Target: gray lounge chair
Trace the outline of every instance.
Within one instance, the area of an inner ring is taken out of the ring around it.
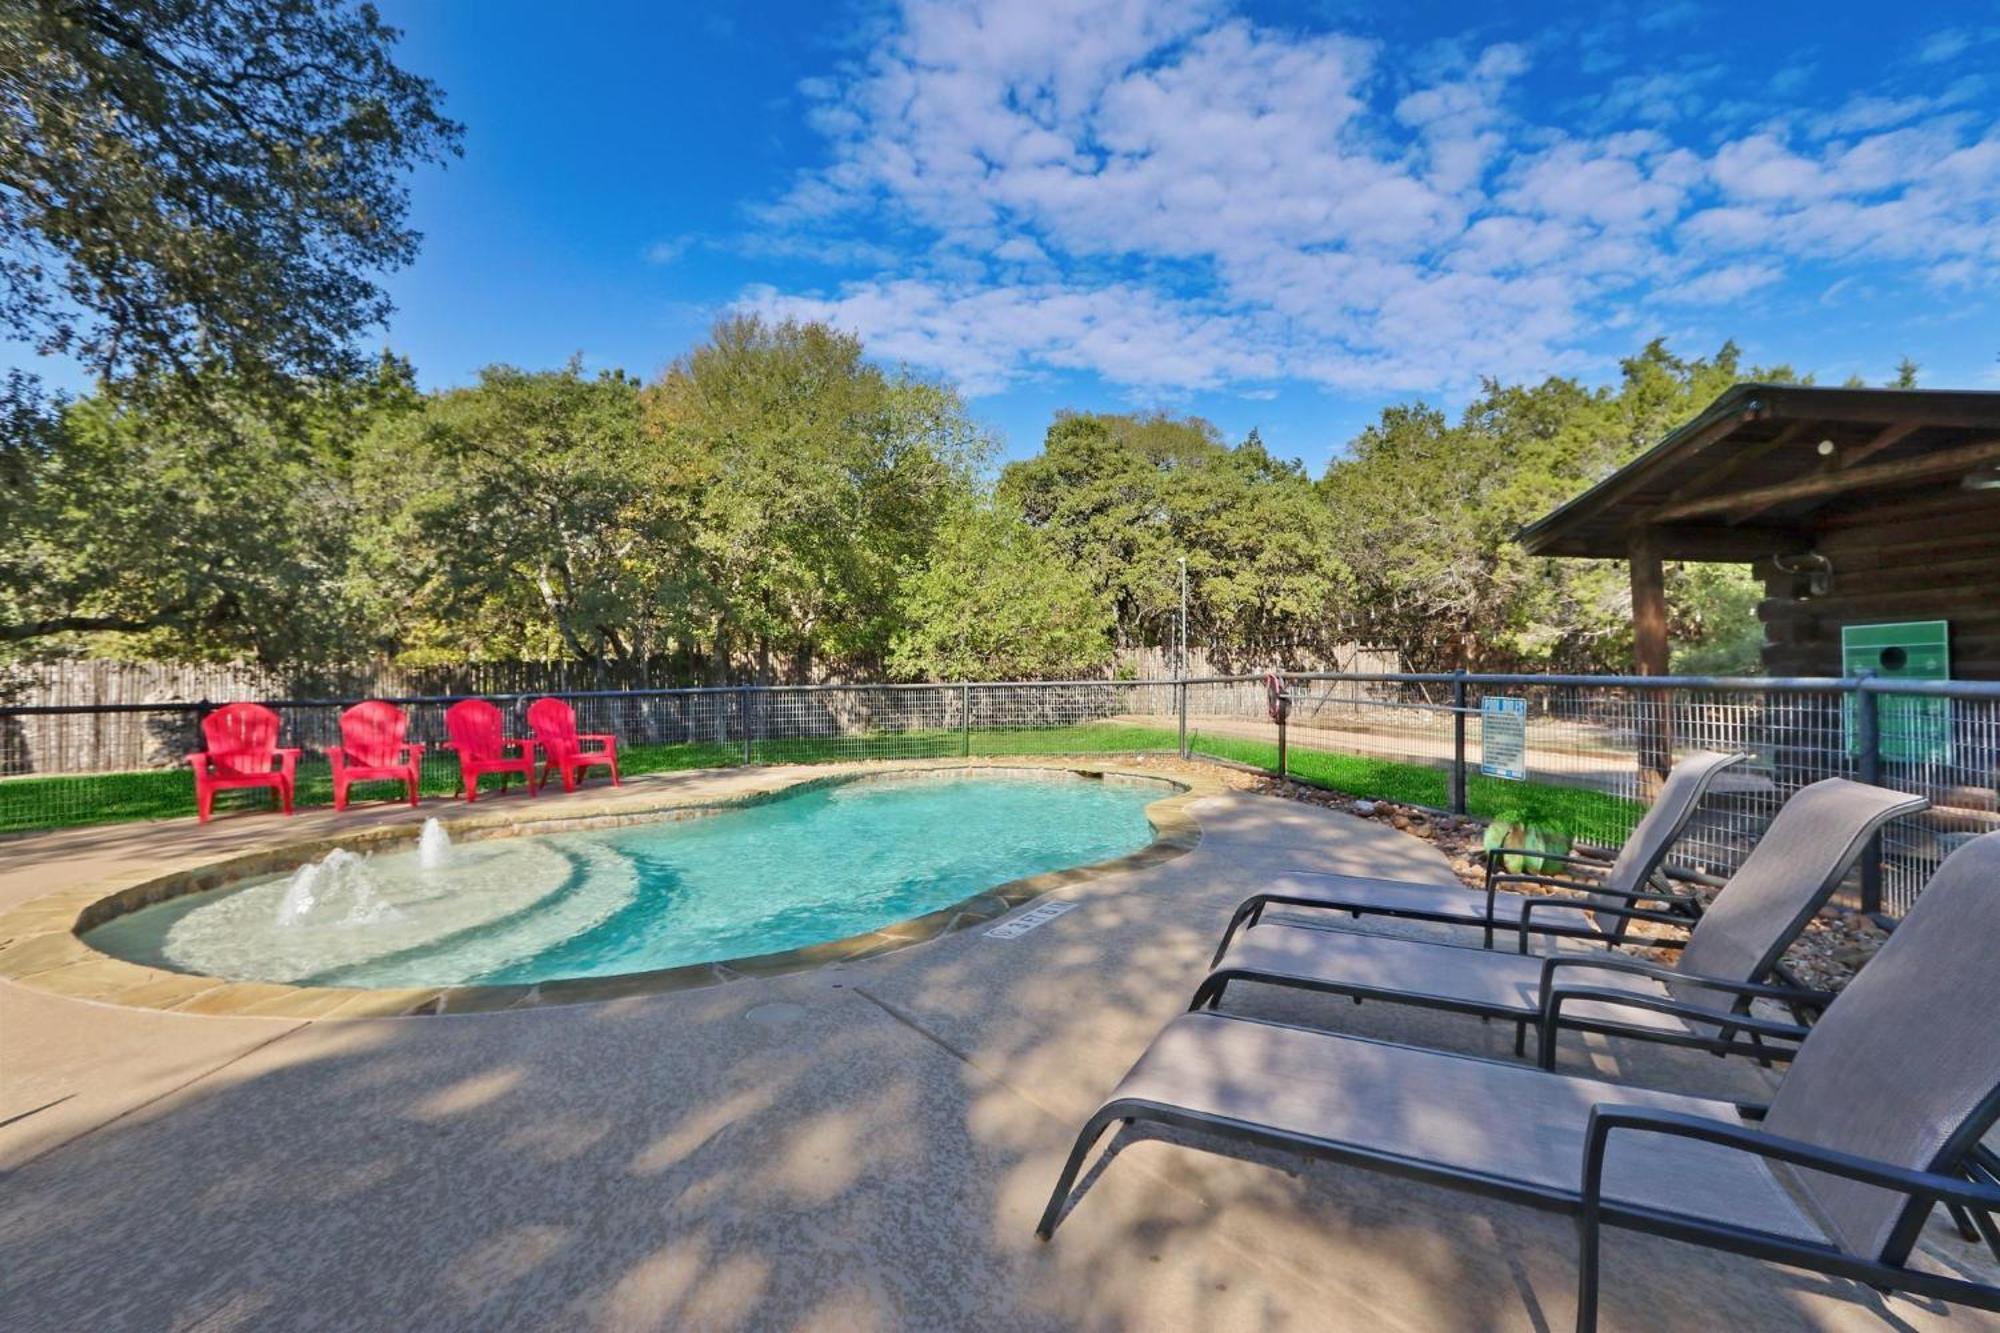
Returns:
[[[1993,982],[1992,949],[2000,934],[2000,834],[1987,834],[1957,851],[1938,869],[1902,924],[1810,1031],[1768,1109],[1638,1089],[1481,1058],[1441,1053],[1213,1013],[1187,1013],[1168,1025],[1083,1127],[1036,1230],[1045,1240],[1054,1232],[1087,1152],[1112,1122],[1145,1120],[1211,1133],[1221,1139],[1295,1150],[1571,1215],[1580,1229],[1577,1328],[1595,1327],[1600,1228],[1626,1228],[1990,1310],[2000,1309],[2000,1287],[1907,1266],[1917,1238],[1934,1204],[1980,1214],[2000,1208],[2000,1187],[1974,1162],[1978,1141],[2000,1115],[2000,990]]]
[[[1571,867],[1570,875],[1502,873],[1497,860],[1489,860],[1483,898],[1456,882],[1432,884],[1346,875],[1302,872],[1282,875],[1236,908],[1210,965],[1218,966],[1238,930],[1257,924],[1268,907],[1377,915],[1482,928],[1485,947],[1493,947],[1495,929],[1619,943],[1632,919],[1685,924],[1700,911],[1698,897],[1669,888],[1658,871],[1718,774],[1749,756],[1695,751],[1678,762],[1612,863],[1576,855],[1549,857]],[[1514,884],[1581,891],[1583,898],[1498,891]],[[1578,873],[1594,870],[1600,878],[1583,880]]]
[[[1435,1008],[1516,1022],[1516,1053],[1523,1053],[1528,1025],[1540,1027],[1542,1063],[1552,1068],[1559,1029],[1590,1031],[1769,1059],[1785,1057],[1787,1048],[1770,1046],[1763,1039],[1797,1040],[1804,1027],[1749,1015],[1751,1001],[1761,997],[1787,1005],[1801,1021],[1828,998],[1821,992],[1766,982],[1790,943],[1837,887],[1872,835],[1891,818],[1926,808],[1924,798],[1840,779],[1826,779],[1794,793],[1685,939],[1648,939],[1647,944],[1679,949],[1678,966],[1669,967],[1622,955],[1527,955],[1525,930],[1518,954],[1267,920],[1239,933],[1197,989],[1189,1008],[1216,1007],[1231,983],[1250,981]]]

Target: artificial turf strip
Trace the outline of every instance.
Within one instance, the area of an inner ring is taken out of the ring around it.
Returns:
[[[762,740],[753,744],[754,761],[765,764],[804,764],[860,759],[1112,754],[1176,751],[1179,737],[1173,729],[1088,723],[1054,728],[888,733],[843,737]],[[195,810],[191,770],[184,768],[112,774],[0,780],[0,832],[188,816]],[[1600,792],[1533,783],[1504,782],[1473,774],[1468,781],[1468,808],[1477,815],[1520,812],[1529,822],[1593,841],[1620,841],[1644,809],[1639,803]],[[1290,774],[1295,780],[1347,794],[1438,807],[1448,801],[1448,774],[1417,764],[1293,747],[1288,758]],[[741,742],[621,743],[620,771],[626,775],[739,765],[744,759]],[[1233,737],[1205,736],[1196,731],[1189,734],[1193,752],[1269,770],[1276,768],[1276,745]],[[300,807],[331,805],[331,773],[317,757],[307,756],[298,773],[294,804]],[[451,797],[460,791],[456,764],[448,755],[432,754],[423,767],[419,791],[430,797]],[[217,811],[274,806],[272,792],[218,792]],[[363,784],[355,790],[356,801],[379,801],[397,790],[392,784]]]

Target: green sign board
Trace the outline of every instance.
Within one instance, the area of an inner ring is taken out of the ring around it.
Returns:
[[[1928,621],[1842,626],[1842,669],[1845,676],[1868,674],[1886,678],[1941,681],[1950,678],[1948,621]],[[1949,759],[1950,707],[1947,699],[1885,695],[1876,697],[1881,756],[1885,759],[1920,762],[1945,762]],[[1852,699],[1846,704],[1849,751],[1857,748]]]

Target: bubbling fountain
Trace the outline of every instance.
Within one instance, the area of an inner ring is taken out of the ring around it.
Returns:
[[[277,910],[276,923],[282,927],[292,927],[322,915],[329,917],[343,903],[346,909],[338,925],[365,925],[397,919],[402,914],[382,896],[362,856],[343,849],[335,849],[319,862],[300,867],[291,878]]]
[[[450,859],[452,845],[449,835],[440,821],[434,817],[425,819],[417,844],[417,856],[420,867],[426,870],[438,869]]]

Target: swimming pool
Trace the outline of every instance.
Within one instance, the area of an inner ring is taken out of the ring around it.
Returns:
[[[878,776],[805,786],[758,804],[703,815],[580,832],[493,838],[450,846],[429,834],[417,849],[361,855],[343,850],[297,870],[177,898],[114,918],[85,934],[88,943],[107,954],[158,967],[231,979],[352,987],[501,985],[624,974],[775,953],[857,935],[958,903],[1003,882],[1130,854],[1153,839],[1144,807],[1166,794],[1166,784],[1038,770],[1016,774]]]

